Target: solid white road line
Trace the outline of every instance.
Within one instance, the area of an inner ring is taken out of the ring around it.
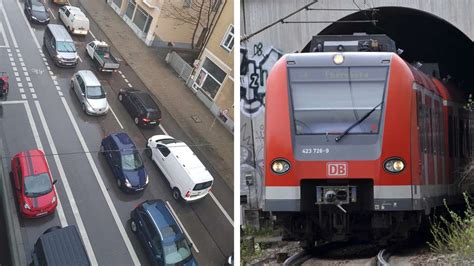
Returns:
[[[5,30],[2,23],[0,23],[0,30],[2,34],[4,42],[5,42],[5,47],[9,47],[9,43],[7,38],[6,35]],[[9,49],[6,51],[10,52],[11,50]]]
[[[91,30],[89,30],[89,32],[93,38],[94,40],[98,40],[97,39]]]
[[[33,134],[36,144],[36,145],[40,150],[44,150],[43,146],[40,139],[36,125],[32,115],[31,109],[28,102],[26,101],[25,100],[24,105],[27,115]],[[62,227],[64,227],[68,225],[62,206],[61,202],[59,198],[59,195],[57,195],[57,204],[56,211],[57,213]]]
[[[82,58],[80,57],[82,56],[78,56],[79,60],[82,62],[83,62]]]
[[[119,120],[112,108],[113,107],[109,107],[110,109],[110,110],[118,123],[122,130],[123,129],[124,129],[123,125],[122,124]]]
[[[87,252],[92,265],[98,265],[97,261],[88,236],[81,217],[75,200],[72,191],[70,187],[63,167],[58,155],[58,153],[51,134],[39,102],[36,99],[35,104],[42,124],[55,161],[67,196],[69,200],[75,219],[83,241],[86,247]]]
[[[217,199],[212,192],[209,192],[209,194],[215,203],[219,208],[224,215],[231,224],[233,227],[234,225],[233,221],[232,219]]]
[[[161,129],[165,135],[170,135],[168,133],[161,124],[160,122],[159,127]]]
[[[89,150],[82,134],[79,128],[70,108],[67,103],[66,99],[64,97],[60,97],[61,100],[64,106],[78,138],[84,151],[90,165],[94,173],[94,175],[97,181],[114,219],[121,235],[125,243],[134,264],[135,265],[140,265],[140,262],[138,258],[122,223],[115,207],[105,185],[101,176],[100,175],[96,165]]]
[[[35,43],[38,49],[42,48],[41,47],[35,35],[31,26],[26,17],[26,16],[22,10],[23,10],[20,4],[20,1],[14,1],[16,2],[21,14],[23,18],[25,23],[29,29]],[[14,47],[17,48],[17,46]]]
[[[18,48],[18,45],[12,29],[7,15],[3,5],[3,2],[0,2],[0,8],[7,24],[7,27],[9,31],[11,37],[15,48]],[[14,1],[18,3],[19,6],[19,1]],[[23,12],[22,13],[23,15]]]
[[[54,14],[50,8],[48,8],[48,10],[55,20],[56,20],[56,18]]]
[[[197,247],[193,241],[185,228],[181,222],[179,218],[176,214],[170,203],[167,200],[166,203],[173,215],[176,219],[178,223],[186,235],[189,240],[192,244],[194,249],[198,254],[199,252],[199,251]]]

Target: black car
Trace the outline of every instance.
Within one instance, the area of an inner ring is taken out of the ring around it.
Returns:
[[[191,251],[192,246],[188,241],[179,225],[178,225],[167,204],[162,199],[146,201],[137,206],[131,213],[130,225],[132,232],[137,235],[141,243],[146,250],[153,265],[171,265],[194,266],[198,265]]]
[[[132,117],[136,125],[143,126],[156,126],[160,124],[161,118],[161,111],[157,105],[149,94],[145,92],[131,88],[132,89],[121,89],[118,95],[119,100],[125,107],[129,113]]]
[[[25,0],[24,7],[24,11],[27,17],[30,21],[38,23],[45,24],[49,23],[50,19],[50,18],[49,14],[44,5],[41,1],[37,0]]]

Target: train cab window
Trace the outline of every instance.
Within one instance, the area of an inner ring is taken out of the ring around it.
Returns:
[[[425,138],[426,138],[424,122],[425,121],[424,116],[424,107],[422,101],[421,86],[419,86],[419,90],[416,92],[417,106],[417,122],[419,130],[420,146],[421,152],[424,152],[426,148],[426,142]]]
[[[370,112],[368,116],[359,124],[351,129],[347,134],[378,134],[381,120],[388,71],[388,67],[310,67],[289,67],[290,92],[291,91],[295,131],[297,135],[326,134],[339,134],[343,132]]]

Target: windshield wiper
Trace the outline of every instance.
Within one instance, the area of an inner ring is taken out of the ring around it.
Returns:
[[[374,107],[362,117],[357,121],[349,127],[341,134],[335,138],[335,141],[338,142],[353,128],[358,125],[370,116],[377,108],[383,104],[383,101],[382,101]]]

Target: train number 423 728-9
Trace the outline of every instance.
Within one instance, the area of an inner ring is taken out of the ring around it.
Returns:
[[[326,154],[330,152],[329,148],[303,148],[302,151],[303,154]]]

